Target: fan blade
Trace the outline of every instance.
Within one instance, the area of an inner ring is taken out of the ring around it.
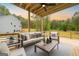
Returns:
[[[57,4],[55,3],[48,3],[45,5],[50,6],[55,6]]]
[[[42,5],[51,6],[55,6],[57,4],[55,3],[40,3],[41,5],[42,7]]]

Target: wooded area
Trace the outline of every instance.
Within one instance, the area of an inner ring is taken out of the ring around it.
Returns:
[[[52,20],[51,22],[48,16],[44,17],[44,26],[43,24],[44,28],[45,31],[52,30],[56,30],[69,31],[79,31],[79,12],[75,12],[75,13],[71,19],[63,20],[62,21]],[[37,18],[34,18],[34,20],[31,20],[31,25],[30,25],[32,29],[37,29],[39,31],[41,24],[40,26],[41,22],[39,18],[40,17],[35,17]],[[22,25],[22,28],[28,28],[28,19],[26,19],[20,16],[16,16],[15,14],[12,15],[16,17],[21,21]],[[11,14],[8,9],[3,6],[0,6],[0,13],[6,15],[11,15]],[[77,15],[77,16],[76,17],[76,15]]]

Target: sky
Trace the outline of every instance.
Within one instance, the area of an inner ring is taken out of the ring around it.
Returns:
[[[77,5],[72,7],[71,7],[60,11],[52,14],[50,15],[50,19],[53,20],[53,19],[58,20],[66,20],[72,18],[72,17],[75,12],[79,12],[79,5]]]
[[[49,15],[50,20],[65,20],[69,18],[73,18],[72,17],[75,12],[79,12],[79,5],[78,5],[71,7],[57,12]],[[0,4],[6,7],[6,9],[7,7],[11,14],[14,14],[19,15],[27,19],[28,15],[28,12],[25,10],[16,6],[12,4],[6,3],[5,4],[1,3]],[[32,13],[31,15],[33,15]]]

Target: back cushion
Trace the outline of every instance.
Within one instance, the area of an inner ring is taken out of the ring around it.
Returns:
[[[52,37],[56,37],[56,34],[52,34]]]
[[[32,33],[34,34],[30,34],[30,39],[35,38],[41,37],[43,35],[40,33]]]
[[[57,37],[58,35],[58,33],[56,32],[52,32],[51,35],[53,37]]]
[[[30,39],[35,38],[36,38],[36,34],[34,33],[35,34],[30,34]]]
[[[25,35],[21,35],[21,39],[24,41],[28,39],[27,38]]]

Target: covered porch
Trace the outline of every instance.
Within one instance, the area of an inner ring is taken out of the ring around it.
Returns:
[[[37,15],[37,17],[38,15],[41,22],[40,27],[40,31],[43,32],[44,32],[44,17],[52,13],[54,13],[61,10],[71,7],[75,5],[78,5],[76,4],[71,4],[67,3],[69,4],[65,3],[67,4],[62,3],[58,4],[59,3],[53,4],[50,5],[49,3],[50,6],[46,6],[48,5],[41,3],[43,4],[38,3],[40,4],[33,4],[31,3],[25,4],[19,3],[21,4],[14,4],[26,10],[28,10],[28,32],[32,31],[31,30],[30,23],[30,16],[31,18],[30,13],[31,12]],[[75,50],[79,49],[78,48],[79,44],[79,40],[70,38],[72,37],[72,35],[70,31],[69,35],[70,33],[69,38],[64,37],[60,37],[60,42],[58,51],[56,48],[52,51],[50,56],[71,56],[77,54],[76,52],[79,52]],[[25,49],[25,50],[28,56],[47,56],[47,54],[43,51],[38,48],[36,54],[34,51],[34,45],[26,48]],[[44,8],[45,6],[46,8],[47,9]]]
[[[24,9],[28,11],[28,30],[23,32],[16,33],[6,34],[1,34],[1,36],[5,36],[9,35],[13,36],[11,35],[17,35],[21,33],[25,33],[24,34],[28,33],[30,37],[30,34],[29,33],[35,32],[39,32],[44,33],[45,32],[46,33],[46,37],[50,35],[49,33],[51,32],[55,32],[53,30],[45,31],[44,28],[44,17],[56,12],[67,8],[71,7],[78,4],[73,3],[75,4],[71,3],[73,4],[69,3],[54,3],[50,4],[46,3],[48,4],[44,3],[32,3],[34,4],[30,3],[17,3],[13,4]],[[68,37],[64,37],[65,35],[63,34],[66,34],[67,35],[66,33],[61,34],[63,33],[60,33],[58,30],[57,32],[59,33],[59,37],[60,41],[58,50],[57,51],[56,47],[51,51],[50,56],[66,56],[79,55],[79,53],[76,52],[79,52],[79,47],[78,49],[79,45],[79,40],[77,39],[72,38],[72,35],[70,31],[69,33],[68,31]],[[48,56],[48,54],[40,49],[38,48],[37,47],[37,52],[34,52],[35,49],[34,48],[35,44],[27,47],[24,47],[25,52],[27,56]],[[31,25],[31,13],[34,13],[33,17],[34,16],[35,17],[39,17],[40,21],[41,22],[39,31],[31,31],[32,28],[31,27],[32,23]],[[63,36],[60,35],[62,34]]]

